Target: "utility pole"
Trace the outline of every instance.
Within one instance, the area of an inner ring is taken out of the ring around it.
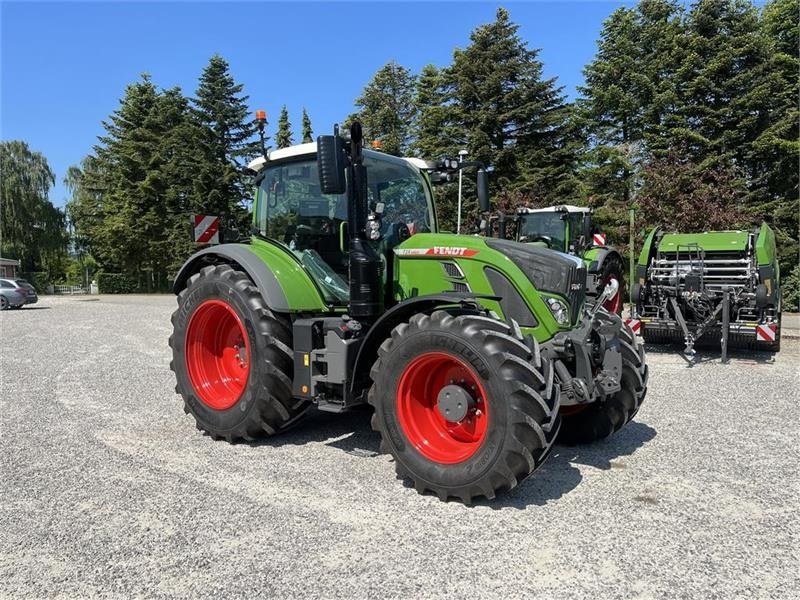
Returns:
[[[468,154],[467,149],[463,149],[459,151],[459,174],[458,195],[457,218],[457,229],[456,233],[460,234],[461,225],[462,203],[462,187],[463,171],[462,164],[465,158]]]

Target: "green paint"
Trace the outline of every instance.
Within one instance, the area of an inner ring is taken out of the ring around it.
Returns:
[[[646,238],[642,249],[639,256],[638,265],[643,266],[647,266],[649,262],[649,257],[656,233],[659,231],[659,228],[653,228],[649,233]]]
[[[659,251],[664,252],[676,252],[679,247],[683,248],[691,244],[697,244],[705,251],[743,251],[747,248],[748,236],[748,231],[719,231],[717,232],[710,232],[687,234],[672,233],[664,235],[659,244]]]
[[[288,304],[297,312],[304,311],[327,312],[331,309],[324,300],[324,296],[300,262],[288,248],[280,244],[253,237],[250,244],[244,246],[268,265],[275,275],[287,299]]]
[[[413,236],[398,246],[398,250],[437,248],[443,253],[450,249],[464,249],[477,251],[473,256],[445,255],[405,256],[395,255],[396,272],[395,297],[399,301],[418,296],[453,291],[453,283],[459,281],[467,283],[474,294],[495,295],[485,273],[484,268],[489,266],[504,274],[519,292],[536,318],[538,325],[534,328],[521,328],[524,334],[533,336],[540,342],[546,341],[562,329],[555,320],[545,302],[544,296],[536,289],[522,270],[505,255],[487,245],[482,237],[434,233],[421,233]],[[444,261],[456,263],[465,275],[465,279],[449,278],[441,265]],[[503,317],[502,308],[498,302],[490,300],[479,300],[484,307]]]
[[[773,231],[766,223],[762,223],[758,235],[756,243],[756,256],[758,265],[763,266],[771,264],[775,265],[776,271],[778,268],[775,236]]]

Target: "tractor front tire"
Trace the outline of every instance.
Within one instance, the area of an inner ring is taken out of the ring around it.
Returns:
[[[566,407],[562,409],[563,424],[558,442],[567,445],[587,444],[607,438],[631,421],[643,403],[647,390],[648,374],[644,346],[636,337],[628,325],[623,323],[619,338],[622,352],[622,374],[621,389],[613,395],[584,406]]]
[[[550,361],[541,355],[534,338],[522,339],[505,323],[483,315],[453,315],[441,310],[430,315],[419,314],[395,328],[379,349],[378,358],[371,370],[372,385],[367,398],[375,410],[371,425],[382,437],[381,449],[394,457],[398,478],[411,480],[418,493],[434,492],[442,501],[454,496],[467,504],[480,495],[492,500],[498,490],[511,489],[540,466],[548,454],[559,430],[558,403],[559,391]]]
[[[193,416],[199,429],[206,432],[214,439],[224,439],[231,443],[240,440],[250,441],[282,430],[300,418],[307,408],[307,403],[292,399],[292,382],[293,364],[291,324],[268,309],[259,291],[246,274],[224,264],[206,267],[189,278],[187,286],[178,294],[178,308],[172,316],[173,332],[169,342],[173,353],[171,365],[177,380],[176,390],[183,398],[185,412]]]

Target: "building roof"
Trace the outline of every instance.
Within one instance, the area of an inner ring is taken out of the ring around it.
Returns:
[[[0,257],[0,265],[11,266],[19,267],[20,265],[20,260],[10,259]]]

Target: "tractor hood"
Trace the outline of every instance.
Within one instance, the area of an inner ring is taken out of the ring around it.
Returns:
[[[706,251],[742,251],[746,250],[749,235],[747,231],[723,231],[687,234],[665,234],[660,241],[658,248],[660,252],[677,252],[679,245],[683,250],[686,246],[696,244]]]

